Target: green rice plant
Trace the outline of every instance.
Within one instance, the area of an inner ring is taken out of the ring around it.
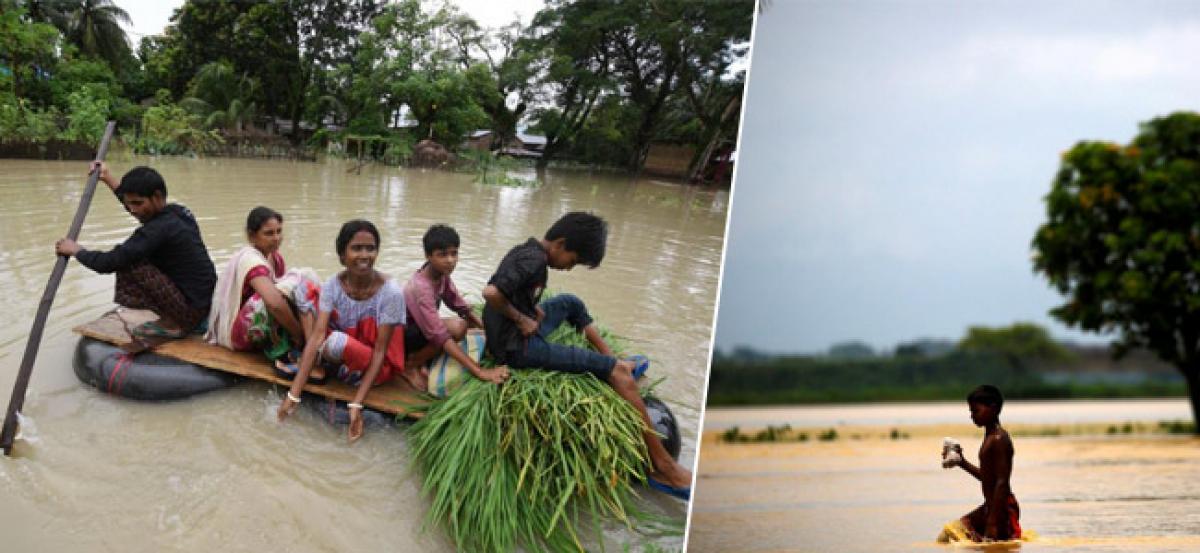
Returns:
[[[433,402],[423,418],[409,428],[412,459],[424,475],[423,492],[432,501],[426,524],[444,527],[460,551],[512,551],[519,545],[529,551],[579,551],[584,549],[579,523],[586,520],[596,532],[596,543],[604,544],[600,532],[605,521],[616,521],[632,529],[643,530],[641,522],[654,522],[653,517],[639,509],[632,484],[643,480],[649,457],[642,439],[643,422],[639,414],[607,385],[588,374],[579,375],[539,370],[516,370],[502,387],[471,378],[446,399]],[[551,342],[587,348],[586,339],[565,324],[547,338]],[[604,331],[607,343],[618,348]]]

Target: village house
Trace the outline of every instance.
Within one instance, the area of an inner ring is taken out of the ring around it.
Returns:
[[[542,158],[547,139],[543,136],[529,134],[518,131],[515,136],[507,141],[496,153],[521,158]],[[482,151],[489,151],[495,135],[492,130],[482,129],[471,132],[465,144],[466,147]]]

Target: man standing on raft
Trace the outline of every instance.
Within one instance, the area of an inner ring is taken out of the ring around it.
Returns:
[[[1013,540],[1021,538],[1021,528],[1019,522],[1019,506],[1010,486],[1014,449],[1010,434],[1000,425],[999,416],[1003,403],[1001,392],[994,386],[984,384],[972,391],[967,397],[972,423],[985,429],[984,439],[979,452],[979,467],[968,462],[957,445],[957,459],[951,458],[953,465],[957,465],[980,481],[984,500],[982,505],[960,519],[971,540],[976,542]]]

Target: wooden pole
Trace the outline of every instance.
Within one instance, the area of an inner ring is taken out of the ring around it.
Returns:
[[[23,403],[49,311],[66,268],[69,257],[59,256],[53,269],[40,303],[27,343],[0,434],[0,446],[6,456],[10,455],[18,425],[17,414],[23,406]],[[93,170],[89,175],[85,189],[67,236],[71,240],[77,239],[93,196],[100,173],[100,170]],[[95,161],[104,161],[111,138],[115,128],[115,121],[109,121],[107,125],[96,156]]]

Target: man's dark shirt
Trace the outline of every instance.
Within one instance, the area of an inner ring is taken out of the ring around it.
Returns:
[[[179,289],[191,307],[206,311],[210,305],[216,281],[215,268],[200,235],[198,224],[190,211],[185,207],[178,204],[168,204],[154,217],[137,228],[128,239],[108,252],[81,250],[74,256],[83,265],[99,273],[111,273],[129,268],[141,261],[147,261],[164,273]]]
[[[536,238],[530,238],[527,242],[511,249],[502,260],[498,268],[488,282],[499,290],[518,312],[536,319],[536,306],[545,287],[548,277],[546,252]],[[486,333],[488,350],[499,363],[507,363],[513,353],[524,351],[525,341],[516,323],[497,310],[485,304],[483,317]]]

